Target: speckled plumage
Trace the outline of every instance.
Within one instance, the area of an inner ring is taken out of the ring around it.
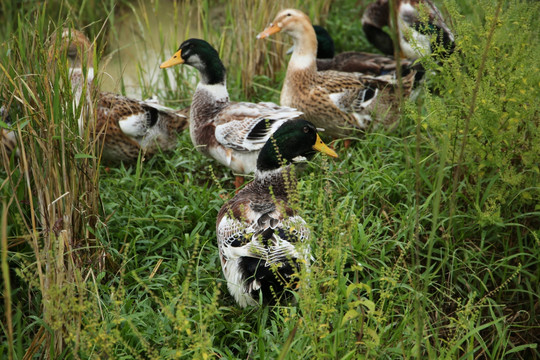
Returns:
[[[295,273],[299,272],[298,261],[309,267],[310,251],[307,241],[311,233],[304,220],[293,211],[289,204],[290,191],[295,188],[296,183],[290,175],[287,182],[281,171],[262,177],[258,177],[244,188],[232,199],[222,207],[218,215],[216,231],[222,267],[230,292],[241,307],[258,304],[258,290],[263,291],[263,298],[271,297],[271,286],[277,294],[282,287],[277,280],[281,277],[284,284],[290,282]],[[270,274],[265,274],[266,282],[259,279],[242,266],[242,259],[247,257],[260,260],[263,271],[275,265],[282,272],[274,280]],[[268,192],[271,186],[272,193]]]
[[[189,109],[175,110],[160,105],[154,100],[143,101],[108,92],[96,92],[97,100],[94,104],[91,94],[94,90],[93,52],[92,44],[82,32],[75,30],[64,30],[62,34],[63,47],[67,52],[67,56],[70,61],[70,77],[76,107],[82,101],[86,101],[86,111],[82,112],[79,121],[79,129],[82,133],[88,124],[89,119],[95,118],[95,125],[92,129],[102,142],[103,148],[102,158],[107,162],[133,162],[137,160],[141,151],[145,159],[159,152],[172,150],[177,146],[178,134],[189,126]]]
[[[332,71],[317,71],[316,60],[317,40],[309,18],[299,10],[289,9],[280,12],[269,27],[258,36],[265,37],[275,32],[282,31],[290,35],[294,42],[294,50],[288,65],[286,78],[281,93],[281,105],[294,107],[304,112],[306,119],[312,122],[318,127],[323,127],[330,136],[341,137],[349,135],[354,130],[364,130],[373,125],[381,124],[388,126],[396,122],[399,116],[399,99],[396,95],[399,86],[394,76],[388,75],[375,77],[357,73],[348,73]],[[405,97],[410,94],[414,80],[415,70],[411,72],[402,78],[402,93]]]
[[[307,159],[317,150],[337,158],[337,154],[325,146],[320,139],[314,126],[305,120],[298,119],[289,121],[280,127],[267,142],[260,152],[254,181],[248,184],[220,209],[216,223],[216,231],[222,267],[229,291],[239,306],[244,307],[258,304],[260,295],[265,303],[275,303],[283,296],[285,289],[296,289],[298,282],[298,275],[302,266],[309,268],[311,258],[309,244],[310,230],[303,218],[293,208],[290,203],[296,192],[296,178],[290,163]]]
[[[142,149],[145,157],[151,156],[161,151],[169,151],[175,149],[178,143],[178,135],[188,127],[189,109],[175,110],[163,107],[157,104],[145,101],[136,100],[112,93],[101,92],[95,108],[96,114],[96,131],[103,135],[104,146],[103,153],[103,158],[108,160],[130,162],[135,161]],[[129,122],[131,118],[137,126],[122,127],[123,122]]]

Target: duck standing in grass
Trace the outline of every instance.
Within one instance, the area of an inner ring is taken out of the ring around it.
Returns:
[[[287,72],[280,99],[282,105],[294,107],[304,112],[306,120],[313,122],[316,126],[324,128],[329,135],[336,137],[343,137],[351,134],[352,130],[366,130],[374,120],[387,126],[394,124],[399,115],[399,106],[400,100],[397,95],[399,87],[398,83],[393,75],[388,75],[375,77],[356,73],[348,73],[332,71],[317,71],[316,63],[317,41],[314,29],[308,16],[299,10],[287,9],[278,13],[273,22],[256,37],[264,38],[281,31],[291,36],[294,43],[294,50],[288,65]],[[415,72],[411,71],[408,75],[402,78],[402,96],[408,96],[412,88]]]
[[[135,162],[138,158],[141,151],[147,158],[161,151],[173,150],[178,145],[178,134],[189,125],[188,113],[190,109],[176,110],[159,105],[154,101],[143,101],[108,92],[96,92],[97,101],[94,105],[91,94],[94,90],[93,47],[89,40],[82,32],[72,29],[64,29],[61,35],[60,51],[65,51],[69,62],[70,79],[73,92],[74,106],[78,107],[81,101],[85,102],[87,113],[82,112],[79,121],[79,130],[82,135],[89,119],[95,116],[95,133],[102,141],[103,150],[102,157],[106,162]],[[56,56],[54,47],[51,51],[51,56]]]
[[[402,57],[413,60],[432,53],[436,46],[442,46],[448,53],[454,49],[454,36],[444,21],[440,11],[431,0],[393,0],[396,5],[399,37],[399,44]],[[391,16],[389,0],[376,0],[365,9],[362,18],[362,26],[368,40],[382,52],[387,55],[394,55],[393,40],[382,28],[391,26]],[[432,36],[436,37],[432,42]]]
[[[195,147],[204,154],[211,157],[240,175],[255,172],[258,153],[273,132],[285,121],[299,117],[302,113],[292,108],[279,106],[268,102],[261,103],[235,102],[230,102],[226,84],[226,71],[217,51],[206,41],[198,39],[190,39],[183,42],[175,54],[159,67],[164,68],[184,63],[192,66],[200,72],[200,79],[192,100],[190,117],[191,121],[190,130],[191,138]],[[243,183],[243,177],[237,176],[235,184],[237,188]]]
[[[336,153],[325,145],[320,138],[315,127],[309,122],[302,119],[289,120],[281,126],[264,145],[259,154],[254,179],[225,204],[218,213],[216,231],[222,267],[229,291],[241,307],[257,305],[260,295],[265,303],[275,303],[287,289],[297,288],[299,265],[309,266],[311,254],[307,243],[310,233],[305,221],[295,212],[289,203],[292,195],[296,188],[296,182],[291,163],[308,160],[317,150],[337,158]]]

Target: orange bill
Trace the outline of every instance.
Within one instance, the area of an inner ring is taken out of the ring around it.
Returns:
[[[321,139],[317,133],[317,137],[315,145],[313,145],[313,149],[320,152],[324,153],[332,157],[336,158],[338,157],[337,153],[326,145]]]
[[[257,35],[257,39],[263,39],[271,35],[281,31],[281,28],[276,24],[270,24],[270,26],[268,27],[262,32]]]
[[[182,64],[185,62],[184,61],[181,56],[181,50],[178,50],[170,59],[164,62],[160,65],[160,68],[167,68],[178,64]]]

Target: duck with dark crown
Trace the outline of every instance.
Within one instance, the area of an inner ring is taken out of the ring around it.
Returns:
[[[200,72],[200,80],[192,99],[190,118],[190,133],[192,141],[197,150],[228,167],[238,174],[248,174],[255,172],[258,153],[272,133],[287,120],[298,118],[302,113],[293,108],[281,106],[268,102],[255,103],[245,102],[231,102],[229,96],[226,85],[226,71],[217,51],[206,41],[199,39],[190,39],[183,42],[175,54],[168,60],[161,64],[160,68],[165,68],[180,64],[186,64],[192,66]],[[235,184],[237,188],[243,183],[243,176],[237,176]]]
[[[264,303],[277,303],[288,289],[296,289],[298,285],[298,275],[302,266],[309,267],[311,258],[309,242],[310,231],[304,219],[292,208],[291,197],[296,188],[296,183],[292,164],[305,161],[318,151],[337,158],[336,153],[322,142],[313,124],[302,119],[296,119],[285,122],[264,145],[258,157],[254,180],[246,186],[220,209],[216,223],[216,230],[219,250],[222,267],[229,291],[239,306],[256,305],[261,297]]]

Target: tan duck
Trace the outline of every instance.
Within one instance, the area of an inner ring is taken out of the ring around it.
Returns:
[[[96,122],[95,133],[103,140],[103,160],[110,162],[133,162],[137,160],[141,152],[147,158],[161,151],[173,150],[178,145],[178,134],[188,126],[189,122],[188,115],[190,109],[176,110],[159,105],[154,101],[143,101],[108,92],[97,92],[97,101],[94,106],[91,96],[91,90],[94,90],[93,47],[87,37],[80,31],[66,28],[61,35],[60,51],[66,51],[70,64],[70,77],[76,107],[83,100],[87,102],[88,114],[82,113],[79,122],[79,129],[82,133],[89,118],[94,115]]]
[[[262,103],[234,102],[230,101],[226,85],[226,70],[216,50],[206,41],[199,39],[190,39],[183,42],[175,54],[159,67],[165,68],[179,64],[186,64],[194,67],[200,72],[200,81],[193,96],[190,115],[191,122],[190,129],[191,138],[195,147],[204,154],[215,159],[239,174],[248,174],[255,171],[257,159],[260,150],[274,131],[287,120],[298,118],[302,113],[293,108],[280,106],[267,102]],[[243,181],[242,176],[237,176],[236,184],[237,188]]]
[[[395,0],[398,10],[397,14],[399,37],[399,44],[402,57],[413,60],[432,53],[435,47],[440,46],[448,53],[453,51],[454,45],[454,36],[446,24],[439,10],[431,0]],[[394,49],[391,37],[382,28],[391,26],[389,0],[376,0],[365,9],[362,18],[362,26],[368,40],[382,52],[387,55],[394,55]],[[423,12],[428,16],[422,21]]]
[[[277,303],[286,293],[286,289],[298,289],[298,276],[301,266],[308,267],[311,259],[309,244],[310,230],[304,219],[294,209],[290,203],[291,198],[296,190],[296,180],[290,164],[308,160],[317,150],[337,158],[337,154],[322,142],[314,125],[302,119],[288,120],[275,132],[262,148],[258,157],[255,179],[247,185],[222,207],[217,216],[216,229],[219,252],[223,271],[229,291],[239,306],[257,305],[261,296],[264,303]]]
[[[348,73],[332,71],[317,71],[316,64],[317,42],[316,35],[309,18],[303,12],[293,9],[288,9],[280,12],[269,26],[257,38],[264,38],[280,31],[292,36],[294,44],[294,50],[288,65],[287,72],[280,98],[282,105],[294,107],[304,112],[306,120],[313,122],[316,126],[324,128],[329,135],[336,137],[343,137],[349,135],[356,129],[364,130],[371,126],[372,122],[389,126],[397,120],[399,113],[398,85],[393,75],[388,75],[376,77],[355,73]],[[411,71],[403,80],[403,95],[408,96],[412,88],[415,72]]]

